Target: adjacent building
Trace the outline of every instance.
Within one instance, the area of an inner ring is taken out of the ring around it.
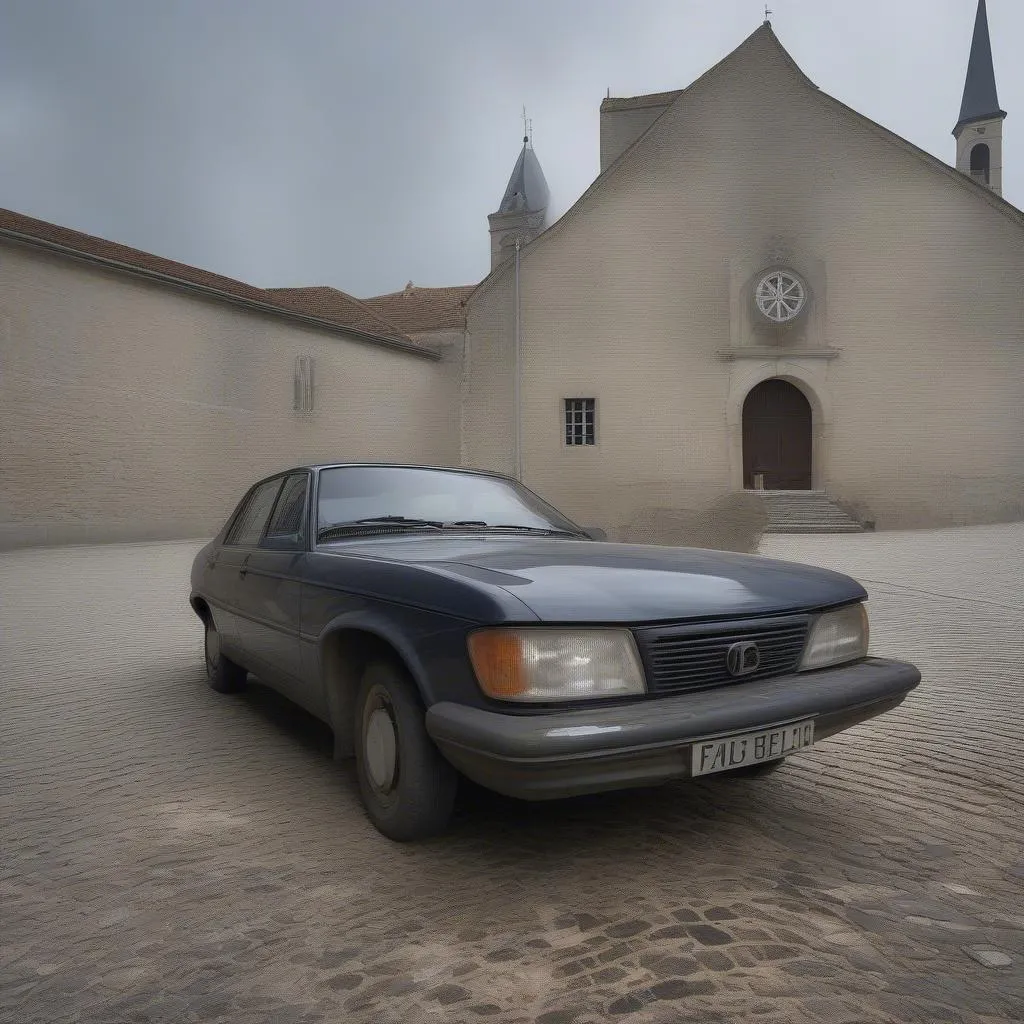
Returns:
[[[460,464],[512,473],[578,518],[626,538],[679,508],[704,509],[741,492],[822,491],[881,528],[1024,519],[1024,215],[1002,197],[1002,129],[984,0],[980,0],[950,166],[822,92],[793,62],[767,23],[686,89],[601,103],[599,176],[566,215],[549,224],[549,189],[528,135],[489,228],[491,271],[481,283],[451,288],[417,288],[361,300],[329,287],[262,290],[11,213],[0,214],[0,427],[4,441],[0,544],[209,534],[255,476],[307,460],[354,457]]]

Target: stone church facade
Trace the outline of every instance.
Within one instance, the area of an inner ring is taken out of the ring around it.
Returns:
[[[658,510],[708,507],[717,496],[746,489],[823,490],[881,528],[981,522],[1024,517],[1024,215],[1001,198],[1001,125],[982,1],[957,135],[958,169],[951,168],[818,90],[795,65],[767,24],[712,70],[681,92],[603,102],[600,177],[564,217],[520,248],[519,260],[499,264],[467,300],[466,378],[462,438],[463,462],[511,471],[579,517],[594,507],[620,536]],[[588,420],[582,444],[572,443],[572,421],[582,407]],[[512,405],[517,361],[521,382],[521,421]]]
[[[477,286],[419,289],[358,300],[334,288],[261,289],[0,210],[0,423],[4,469],[0,500],[0,545],[209,535],[252,479],[304,461],[346,458],[472,466],[511,473],[583,523],[603,526],[612,538],[673,539],[656,525],[678,509],[706,511],[759,491],[822,491],[880,529],[1022,519],[1024,510],[1024,213],[1001,198],[1003,112],[996,97],[984,0],[980,0],[952,168],[821,92],[792,61],[767,23],[686,90],[602,102],[600,175],[568,213],[549,224],[547,183],[527,139],[490,226],[492,270]]]

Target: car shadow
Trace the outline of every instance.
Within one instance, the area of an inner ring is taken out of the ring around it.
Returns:
[[[792,770],[787,768],[768,781],[721,777],[694,782],[680,780],[646,788],[614,791],[548,801],[526,801],[504,796],[462,778],[450,829],[429,845],[455,840],[474,842],[544,842],[544,837],[559,836],[559,843],[593,843],[603,833],[617,833],[622,829],[667,832],[713,828],[716,820],[723,824],[741,817],[755,820],[778,813],[772,809],[772,794]],[[332,783],[358,803],[360,799],[354,759],[333,764],[333,733],[326,724],[250,675],[247,688],[240,696],[241,702],[270,734],[300,749],[315,760],[322,761]]]
[[[333,733],[329,726],[250,674],[245,690],[238,695],[239,702],[257,716],[266,727],[296,744],[310,754],[321,755],[329,759],[333,757]]]

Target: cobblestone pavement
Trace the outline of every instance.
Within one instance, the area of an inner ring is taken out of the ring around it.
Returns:
[[[863,580],[871,595],[873,651],[918,662],[925,681],[900,710],[819,745],[768,779],[712,781],[533,806],[474,791],[465,799],[450,835],[419,845],[395,846],[377,834],[360,811],[352,769],[332,763],[327,731],[258,687],[240,698],[219,697],[204,684],[199,625],[186,605],[188,567],[197,544],[145,545],[6,553],[0,557],[0,753],[0,1020],[20,1024],[175,1022],[477,1021],[577,1024],[601,1021],[920,1022],[1021,1020],[1024,1015],[1024,854],[1023,843],[1024,524],[920,533],[765,538],[763,553],[840,568]]]

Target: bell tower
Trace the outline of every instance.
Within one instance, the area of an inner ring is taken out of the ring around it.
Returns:
[[[524,112],[525,131],[522,147],[498,210],[488,217],[491,245],[491,270],[513,255],[517,238],[523,246],[541,233],[547,226],[549,191],[545,178],[533,148],[531,134]]]
[[[1008,114],[999,107],[994,72],[986,7],[986,0],[979,0],[959,119],[953,131],[956,142],[956,168],[989,188],[998,195],[1002,196],[1002,122]]]

